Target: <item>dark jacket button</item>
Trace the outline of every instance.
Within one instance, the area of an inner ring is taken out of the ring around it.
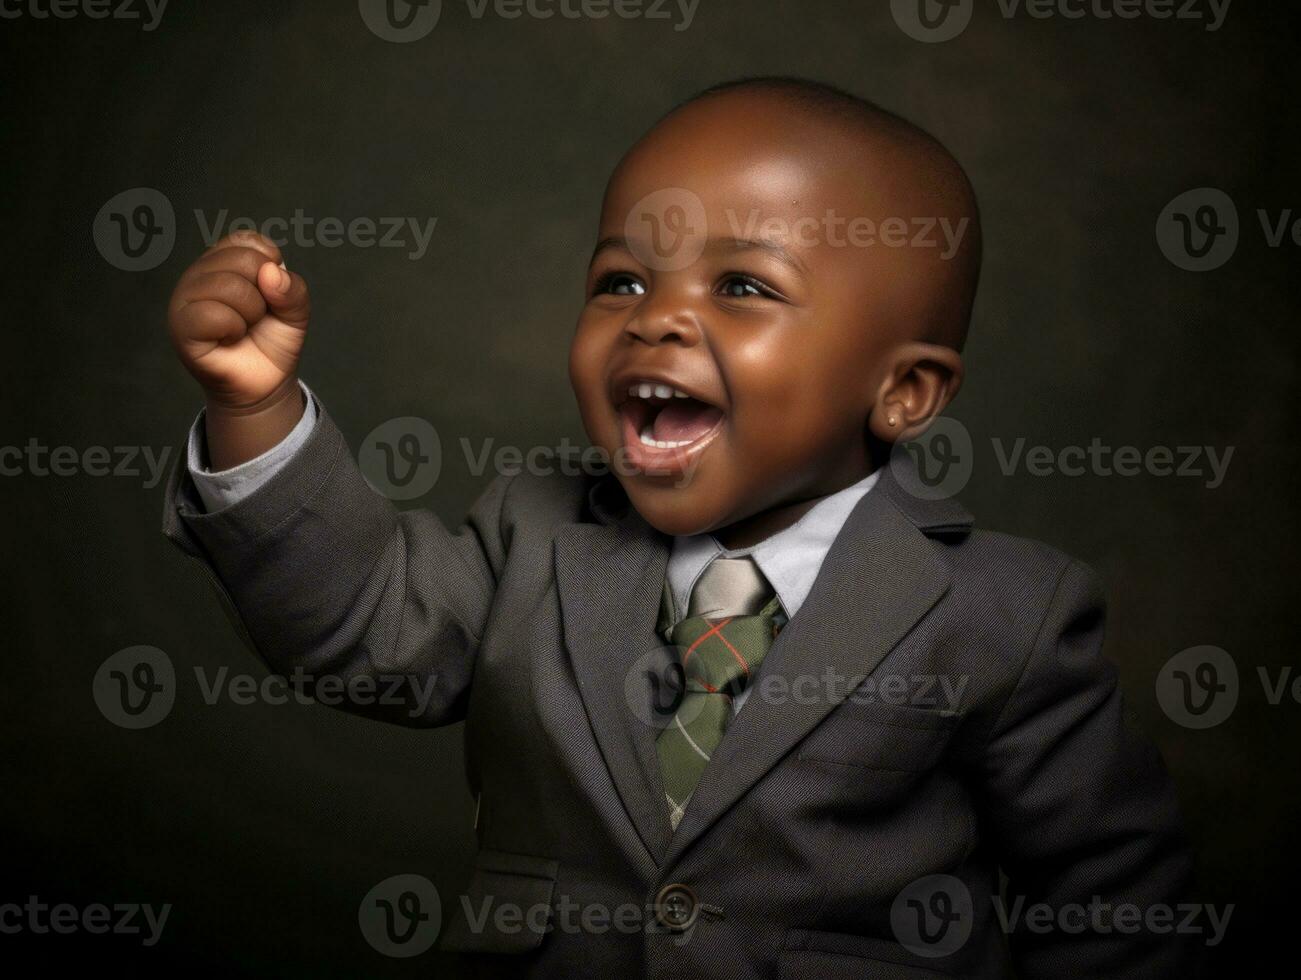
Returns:
[[[693,924],[699,912],[699,904],[693,889],[681,883],[672,883],[663,887],[657,894],[654,905],[655,920],[666,929],[676,932],[686,931]]]

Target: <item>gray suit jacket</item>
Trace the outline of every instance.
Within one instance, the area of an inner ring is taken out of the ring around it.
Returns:
[[[1157,753],[1128,723],[1112,666],[1100,656],[1104,601],[1089,570],[1044,545],[978,530],[956,501],[919,501],[887,473],[855,508],[824,562],[811,596],[775,641],[747,704],[732,723],[676,831],[671,831],[653,743],[672,711],[662,684],[673,655],[654,633],[670,542],[636,515],[614,480],[524,476],[494,481],[456,534],[427,512],[399,512],[367,486],[338,430],[324,413],[307,444],[269,484],[230,509],[205,514],[182,464],[172,476],[164,533],[209,568],[242,634],[273,671],[343,679],[361,693],[348,709],[404,724],[440,725],[465,719],[469,780],[479,799],[477,870],[464,899],[444,897],[443,908],[462,909],[442,932],[443,948],[471,954],[486,974],[537,977],[885,978],[970,977],[1180,977],[1188,975],[1186,942],[1161,930],[1079,929],[1072,903],[1132,903],[1144,910],[1180,902],[1190,873],[1174,793]],[[1066,925],[1027,930],[1024,914],[1040,902]]]

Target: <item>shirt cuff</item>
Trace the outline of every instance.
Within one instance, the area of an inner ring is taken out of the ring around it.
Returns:
[[[301,419],[282,441],[261,455],[230,469],[214,472],[209,469],[203,410],[199,413],[190,430],[187,447],[188,472],[206,511],[212,513],[225,509],[247,498],[275,476],[307,441],[317,421],[318,412],[314,396],[305,384],[299,381],[304,396],[305,406]]]

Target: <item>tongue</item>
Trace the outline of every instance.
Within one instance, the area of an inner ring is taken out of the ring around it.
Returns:
[[[676,399],[660,409],[653,422],[652,437],[657,441],[680,442],[693,442],[708,433],[723,416],[720,410],[693,399]]]

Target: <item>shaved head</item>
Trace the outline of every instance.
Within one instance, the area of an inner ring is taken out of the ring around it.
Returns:
[[[914,304],[916,316],[907,331],[911,338],[962,349],[967,335],[980,272],[982,244],[979,212],[974,191],[964,169],[939,140],[913,123],[861,97],[820,82],[792,77],[766,76],[733,80],[710,87],[672,108],[628,153],[614,175],[633,157],[660,144],[657,135],[672,134],[675,122],[694,114],[711,111],[753,111],[763,120],[765,135],[771,139],[815,140],[822,149],[825,169],[855,172],[864,199],[891,199],[895,213],[881,216],[916,221],[915,231],[925,223],[947,221],[947,227],[963,231],[954,254],[931,266],[917,287],[927,290],[929,301]]]

